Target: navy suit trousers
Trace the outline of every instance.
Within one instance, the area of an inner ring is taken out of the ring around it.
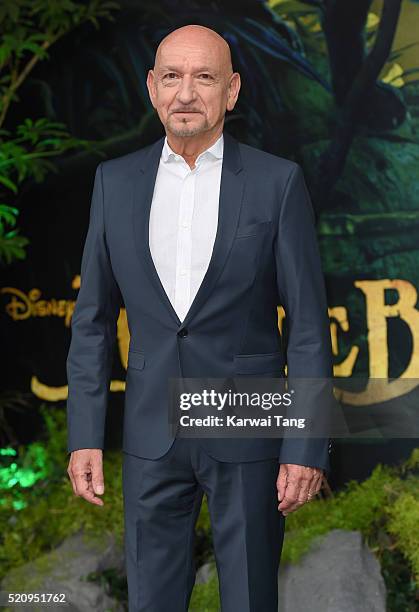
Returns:
[[[195,528],[204,492],[207,497],[211,523],[216,564],[219,581],[222,612],[278,612],[278,572],[284,534],[285,518],[278,509],[276,482],[279,468],[278,459],[274,458],[248,462],[224,462],[215,460],[204,451],[198,439],[176,438],[170,450],[162,457],[154,461],[123,452],[123,475],[126,568],[128,582],[129,612],[187,612],[195,579],[195,567],[193,553]]]

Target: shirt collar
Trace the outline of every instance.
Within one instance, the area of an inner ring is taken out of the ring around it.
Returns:
[[[223,155],[224,141],[223,134],[222,132],[217,141],[204,151],[199,154],[196,161],[196,166],[201,159],[202,158],[207,157],[211,157],[211,156],[215,159],[222,159]],[[161,160],[165,163],[173,161],[185,161],[181,155],[175,153],[172,149],[168,143],[167,135],[164,140],[161,156]]]

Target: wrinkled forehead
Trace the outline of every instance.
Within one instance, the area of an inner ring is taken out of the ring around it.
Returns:
[[[229,52],[222,48],[218,41],[210,40],[208,36],[199,40],[190,41],[174,40],[168,40],[163,43],[156,54],[155,65],[155,70],[161,71],[168,70],[176,70],[182,72],[189,72],[206,71],[219,74],[226,70],[229,62]]]

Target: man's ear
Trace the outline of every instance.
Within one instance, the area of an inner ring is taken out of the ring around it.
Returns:
[[[228,98],[227,103],[227,110],[231,112],[234,108],[237,100],[241,85],[241,79],[239,73],[235,72],[232,76],[229,86]]]
[[[153,107],[156,108],[155,99],[156,96],[155,91],[155,79],[154,72],[151,68],[148,72],[146,82],[151,102]]]

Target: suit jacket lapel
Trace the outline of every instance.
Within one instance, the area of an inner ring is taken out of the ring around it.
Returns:
[[[134,193],[133,204],[135,240],[138,254],[159,297],[165,305],[169,315],[179,327],[186,327],[208,299],[222,270],[232,246],[237,227],[243,198],[245,174],[242,170],[242,166],[238,143],[236,139],[224,130],[224,146],[220,190],[217,232],[211,257],[206,273],[183,322],[181,322],[168,297],[161,282],[153,261],[149,246],[149,222],[152,199],[162,149],[164,141],[164,136],[154,143],[144,157],[144,161],[138,173],[134,179]]]

